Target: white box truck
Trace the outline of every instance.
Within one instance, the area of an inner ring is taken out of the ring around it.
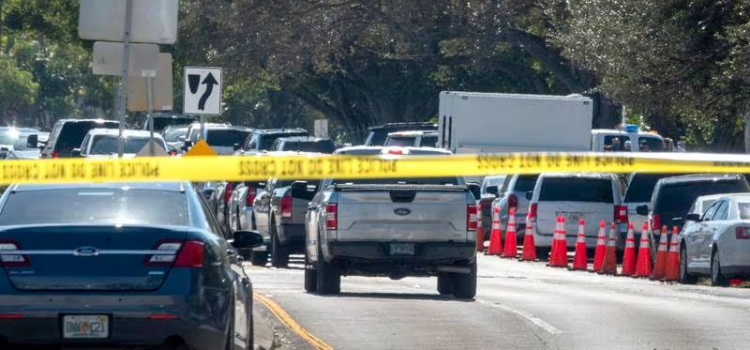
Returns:
[[[591,151],[593,107],[593,101],[589,98],[579,95],[561,96],[463,92],[445,91],[440,94],[439,107],[439,135],[438,145],[457,154],[470,154],[512,152],[582,152]]]

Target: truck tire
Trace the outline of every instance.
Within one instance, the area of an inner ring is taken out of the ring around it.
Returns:
[[[451,274],[452,290],[454,297],[460,299],[472,299],[476,296],[477,276],[477,265],[476,260],[469,265],[471,269],[471,274]]]
[[[268,251],[251,251],[249,259],[252,265],[255,266],[265,266],[268,260]]]
[[[448,273],[439,273],[437,279],[437,290],[440,295],[450,295],[453,293],[453,289],[451,275]]]
[[[305,256],[304,284],[305,291],[309,293],[313,293],[317,291],[317,272],[310,263],[306,251]]]
[[[270,230],[271,236],[271,266],[279,268],[284,268],[288,267],[289,257],[289,253],[288,248],[283,245],[278,238],[275,226],[272,221]]]
[[[331,263],[326,262],[322,254],[320,246],[318,246],[318,259],[316,263],[317,290],[318,294],[323,295],[337,294],[340,293],[340,272],[337,266]]]

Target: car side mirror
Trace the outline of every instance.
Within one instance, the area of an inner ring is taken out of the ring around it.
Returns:
[[[531,200],[533,197],[533,191],[527,191],[525,195],[525,197],[527,200]]]
[[[38,135],[36,134],[32,134],[27,137],[27,140],[26,147],[30,149],[39,148]]]
[[[480,200],[481,198],[481,188],[479,184],[475,183],[472,182],[467,184],[468,187],[470,192],[472,193],[475,198],[475,200]]]
[[[701,218],[700,214],[694,213],[690,213],[689,215],[688,213],[685,219],[685,220],[689,221],[700,222],[702,221]]]
[[[497,196],[498,192],[498,186],[494,185],[490,186],[489,185],[486,189],[486,192],[493,195]]]
[[[240,150],[241,149],[241,145],[237,143],[236,142],[233,146],[233,150],[236,151]]]
[[[636,208],[636,212],[638,215],[642,215],[645,216],[649,214],[649,209],[647,205],[642,205],[637,207]]]
[[[230,243],[237,249],[246,249],[255,248],[260,246],[264,244],[263,237],[256,231],[234,231],[233,238]]]
[[[74,157],[81,157],[81,150],[80,148],[76,148],[71,151],[71,156]]]

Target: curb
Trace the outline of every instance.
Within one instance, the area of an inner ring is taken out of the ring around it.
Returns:
[[[253,321],[254,343],[254,350],[272,350],[274,347],[274,341],[275,337],[273,329],[264,315],[259,310],[259,308],[265,307],[253,301]]]

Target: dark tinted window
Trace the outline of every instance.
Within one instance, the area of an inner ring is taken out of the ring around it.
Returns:
[[[662,139],[655,137],[640,137],[639,146],[640,151],[653,152],[659,152],[663,150],[664,146]]]
[[[308,133],[304,132],[302,133],[297,132],[293,133],[283,133],[265,134],[261,134],[260,142],[258,150],[267,150],[265,151],[271,150],[274,143],[278,138],[287,137],[308,136]]]
[[[91,121],[92,122],[75,122],[65,123],[62,129],[58,139],[55,145],[55,150],[71,150],[80,147],[83,140],[87,133],[92,129],[96,128],[115,129],[119,128],[119,122],[110,121],[99,123]]]
[[[701,182],[667,184],[663,186],[659,194],[655,207],[655,211],[686,214],[696,199],[700,196],[715,194],[742,192],[750,190],[745,182],[739,181]]]
[[[55,224],[99,224],[108,223],[169,225],[188,226],[189,222],[185,195],[177,192],[149,190],[100,189],[83,189],[77,188],[34,191],[22,191],[11,194],[0,212],[0,225]]]
[[[329,154],[335,152],[335,146],[333,142],[329,140],[324,141],[312,142],[288,141],[284,143],[282,151],[294,151],[307,152],[324,153]]]
[[[650,200],[655,186],[658,181],[663,178],[678,175],[676,174],[659,174],[637,173],[632,178],[626,192],[624,202],[649,202]]]
[[[413,184],[436,185],[458,185],[458,179],[449,177],[447,178],[420,178],[398,179],[339,179],[333,180],[333,184],[374,184],[378,185],[397,184]]]
[[[517,180],[514,189],[515,192],[524,192],[533,191],[537,181],[539,175],[521,175]]]
[[[604,146],[611,146],[613,151],[624,151],[625,143],[627,141],[631,141],[629,136],[622,135],[609,135],[604,137]]]
[[[611,179],[577,178],[557,178],[551,177],[543,180],[540,196],[540,201],[563,201],[586,202],[598,202],[613,203],[613,191]]]
[[[211,146],[224,147],[231,147],[237,144],[242,145],[246,138],[250,133],[249,131],[245,131],[232,129],[209,129],[207,132],[206,142]]]
[[[428,136],[423,138],[422,137],[420,146],[423,147],[436,147],[437,145],[438,140],[437,136]]]

